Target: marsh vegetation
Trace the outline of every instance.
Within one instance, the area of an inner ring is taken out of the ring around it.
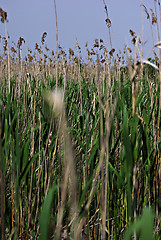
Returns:
[[[160,134],[161,126],[160,122],[161,108],[161,89],[160,40],[153,47],[153,58],[143,60],[142,53],[143,42],[131,28],[129,34],[133,43],[133,50],[126,45],[122,52],[117,53],[113,47],[109,51],[104,43],[103,39],[96,39],[91,50],[86,43],[87,58],[85,62],[81,56],[81,48],[76,40],[76,50],[69,49],[67,54],[60,45],[56,54],[46,46],[45,41],[47,33],[43,33],[40,47],[36,42],[34,51],[29,49],[24,59],[21,58],[21,47],[25,42],[24,38],[19,38],[18,43],[10,47],[7,35],[0,38],[3,49],[0,56],[0,223],[1,239],[133,239],[160,239],[161,233],[160,221],[161,201],[161,138]],[[154,10],[150,14],[144,5],[143,7],[152,27],[159,24]],[[7,14],[1,8],[0,12],[2,23],[6,23]],[[110,31],[110,19],[106,18],[106,22]]]

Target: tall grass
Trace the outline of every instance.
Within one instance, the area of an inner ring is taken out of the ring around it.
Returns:
[[[77,40],[76,44],[77,52],[69,48],[69,58],[60,45],[55,58],[54,51],[50,51],[45,44],[46,33],[43,33],[41,46],[35,45],[35,51],[28,50],[28,54],[23,61],[20,56],[22,40],[18,42],[17,49],[10,47],[10,67],[11,71],[10,86],[8,90],[7,68],[8,58],[6,46],[6,41],[4,41],[4,53],[1,57],[0,65],[3,69],[0,76],[0,193],[0,229],[1,239],[132,239],[160,239],[161,234],[160,219],[160,210],[161,206],[160,197],[161,192],[160,177],[160,113],[161,109],[160,100],[160,60],[156,58],[145,60],[143,65],[142,56],[131,58],[131,48],[125,48],[125,54],[119,55],[112,48],[109,52],[102,39],[96,39],[91,50],[86,46],[89,62],[84,62],[80,54],[80,47]],[[136,51],[142,46],[137,36],[131,29],[132,39]],[[126,67],[122,59],[127,62]]]

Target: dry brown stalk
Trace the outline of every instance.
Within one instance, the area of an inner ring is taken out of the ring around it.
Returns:
[[[56,25],[56,90],[58,86],[58,75],[59,77],[58,68],[58,28],[57,13],[56,4],[56,0],[54,0],[55,15]]]
[[[7,65],[8,77],[7,75],[8,83],[8,91],[10,94],[10,61],[9,48],[8,39],[7,26],[6,22],[8,21],[7,18],[7,12],[5,12],[1,7],[0,10],[0,18],[2,19],[0,19],[3,24],[4,22],[5,27],[5,31],[6,39],[5,38],[6,43],[5,50],[7,50]]]
[[[46,196],[48,192],[49,182],[50,184],[50,177],[48,180],[48,175],[47,160],[47,152],[48,148],[50,153],[50,143],[52,136],[52,132],[53,118],[52,120],[53,116],[53,114],[50,122],[50,124],[49,131],[47,140],[46,141],[46,145],[44,153],[43,152],[44,158],[44,172],[45,170],[44,176],[45,174],[44,183],[44,195]]]
[[[63,96],[63,92],[57,91],[49,93],[46,96],[46,100],[50,103],[53,108],[53,112],[60,122],[60,133],[59,131],[60,136],[58,136],[58,142],[61,135],[62,137],[63,135],[64,147],[64,176],[62,181],[61,182],[62,188],[61,193],[61,197],[59,205],[57,222],[56,231],[55,230],[58,239],[60,239],[62,227],[62,223],[64,207],[65,202],[67,193],[68,190],[71,198],[71,205],[70,212],[72,219],[73,231],[73,235],[74,239],[78,239],[77,230],[78,205],[77,200],[76,174],[74,164],[73,154],[71,146],[71,142],[69,134],[67,127],[67,122],[65,116],[64,102]]]
[[[8,37],[7,26],[6,21],[7,23],[7,12],[3,11],[0,7],[1,22],[5,24],[5,31],[6,39],[7,55],[7,63],[8,79],[8,91],[10,94],[10,59],[9,48]]]
[[[78,59],[78,79],[80,87],[80,115],[82,115],[82,98],[81,83],[81,77],[80,62],[80,58],[79,51],[80,47],[79,47],[77,39],[76,40],[77,53]]]
[[[106,228],[107,210],[108,210],[107,205],[108,187],[108,174],[109,156],[109,140],[111,128],[111,126],[115,111],[117,103],[117,97],[114,101],[114,104],[111,104],[113,103],[108,101],[110,100],[107,100],[106,105],[106,112],[104,113],[105,117],[105,121],[106,135],[105,139],[106,153],[105,169],[104,180],[105,181],[104,186],[105,187],[103,195],[104,197],[103,201],[104,205],[102,207],[102,238],[105,239],[106,239],[106,234],[105,236]]]
[[[20,95],[21,85],[22,71],[22,67],[21,52],[21,48],[23,41],[25,44],[25,40],[24,39],[20,37],[17,44],[18,52],[18,67],[19,71],[18,69],[19,73],[18,81],[17,85],[19,86],[17,86],[18,92],[18,103],[20,100]]]
[[[105,0],[103,0],[103,2],[105,10],[107,16],[106,20],[105,20],[108,27],[110,42],[110,47],[112,50],[112,43],[111,32],[110,27],[111,29],[111,20],[109,19],[108,8],[105,2]]]
[[[42,157],[41,152],[41,139],[42,141],[41,136],[41,130],[42,132],[41,125],[41,114],[39,110],[39,115],[38,117],[40,126],[39,127],[39,159],[38,163],[39,161],[38,168],[38,179],[40,179],[41,173],[41,155]],[[40,194],[40,186],[42,185],[38,184],[37,187],[37,200],[36,205],[37,203],[35,218],[34,230],[36,230],[37,223],[39,211]]]
[[[96,171],[94,175],[94,176],[91,189],[88,199],[88,200],[85,206],[85,213],[81,220],[80,220],[77,231],[78,232],[78,236],[79,236],[86,222],[86,213],[88,212],[93,196],[95,188],[97,181],[98,178],[103,165],[105,153],[105,144],[103,144],[101,150],[99,162],[97,166]]]
[[[31,98],[31,110],[33,117],[33,122],[31,128],[32,135],[31,136],[31,148],[30,157],[32,160],[32,158],[34,154],[34,146],[35,142],[34,139],[34,135],[35,119],[35,97],[33,93],[33,96]],[[31,171],[30,186],[28,200],[28,216],[31,216],[31,210],[32,212],[31,205],[32,189],[33,173],[33,163],[31,167]],[[26,238],[27,240],[28,236],[30,229],[30,217],[28,217],[27,230]]]
[[[106,237],[106,233],[107,229],[106,225],[107,209],[107,204],[108,186],[108,172],[109,154],[109,138],[111,129],[111,125],[114,115],[116,107],[117,101],[117,99],[114,100],[114,104],[112,104],[112,95],[110,98],[111,86],[111,75],[109,67],[109,63],[107,54],[107,50],[106,53],[106,70],[105,74],[107,83],[107,95],[106,106],[102,108],[100,105],[103,111],[103,112],[105,119],[105,126],[106,132],[105,143],[106,159],[104,168],[102,165],[102,175],[104,176],[102,179],[102,239],[105,239]]]

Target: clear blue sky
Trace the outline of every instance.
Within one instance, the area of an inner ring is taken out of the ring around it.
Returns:
[[[108,31],[105,21],[106,17],[103,1],[101,0],[56,0],[58,20],[59,44],[67,51],[70,47],[75,50],[75,41],[76,37],[82,49],[87,41],[91,47],[95,38],[102,38],[110,49]],[[8,32],[12,40],[17,43],[19,36],[23,37],[26,41],[26,43],[23,47],[24,52],[28,47],[34,50],[35,43],[40,44],[42,33],[47,31],[46,43],[50,50],[55,50],[56,46],[55,35],[55,23],[54,0],[0,0],[0,7],[8,13],[8,18],[9,22],[7,24]],[[145,5],[150,13],[149,7],[154,8],[153,0],[105,0],[108,7],[109,17],[112,22],[112,29],[111,27],[113,47],[121,51],[127,42],[132,47],[131,38],[129,33],[129,29],[134,30],[137,34],[141,35],[142,29],[142,9],[140,6],[141,2]],[[149,40],[144,50],[146,54],[152,45],[150,27],[145,14],[144,15],[144,41]],[[4,35],[4,26],[0,22],[0,35]],[[155,27],[153,27],[154,31]]]

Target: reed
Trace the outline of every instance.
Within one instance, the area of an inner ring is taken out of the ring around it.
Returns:
[[[1,239],[130,239],[161,239],[160,212],[161,205],[160,200],[161,189],[160,178],[160,153],[161,149],[160,138],[160,58],[155,51],[160,48],[160,40],[153,45],[154,58],[142,59],[141,51],[143,42],[131,28],[129,32],[133,45],[133,49],[126,46],[122,53],[117,53],[112,44],[110,51],[105,45],[103,39],[95,39],[91,50],[86,43],[87,61],[83,60],[80,51],[80,47],[76,41],[77,54],[70,47],[68,55],[61,46],[57,46],[56,53],[48,48],[45,42],[46,32],[42,34],[40,47],[36,42],[34,51],[29,49],[25,57],[21,59],[21,44],[26,44],[24,39],[20,37],[16,48],[8,45],[9,50],[7,54],[6,36],[3,43],[4,51],[0,57],[0,67],[7,65],[9,59],[11,78],[7,78],[9,70],[0,71],[0,204],[0,233]],[[159,24],[156,14],[158,5],[155,1],[155,10],[149,14],[147,9],[143,4],[142,6],[151,25]],[[108,31],[110,35],[111,21],[107,15]],[[1,10],[1,18],[5,12]],[[159,31],[157,25],[155,30]]]

